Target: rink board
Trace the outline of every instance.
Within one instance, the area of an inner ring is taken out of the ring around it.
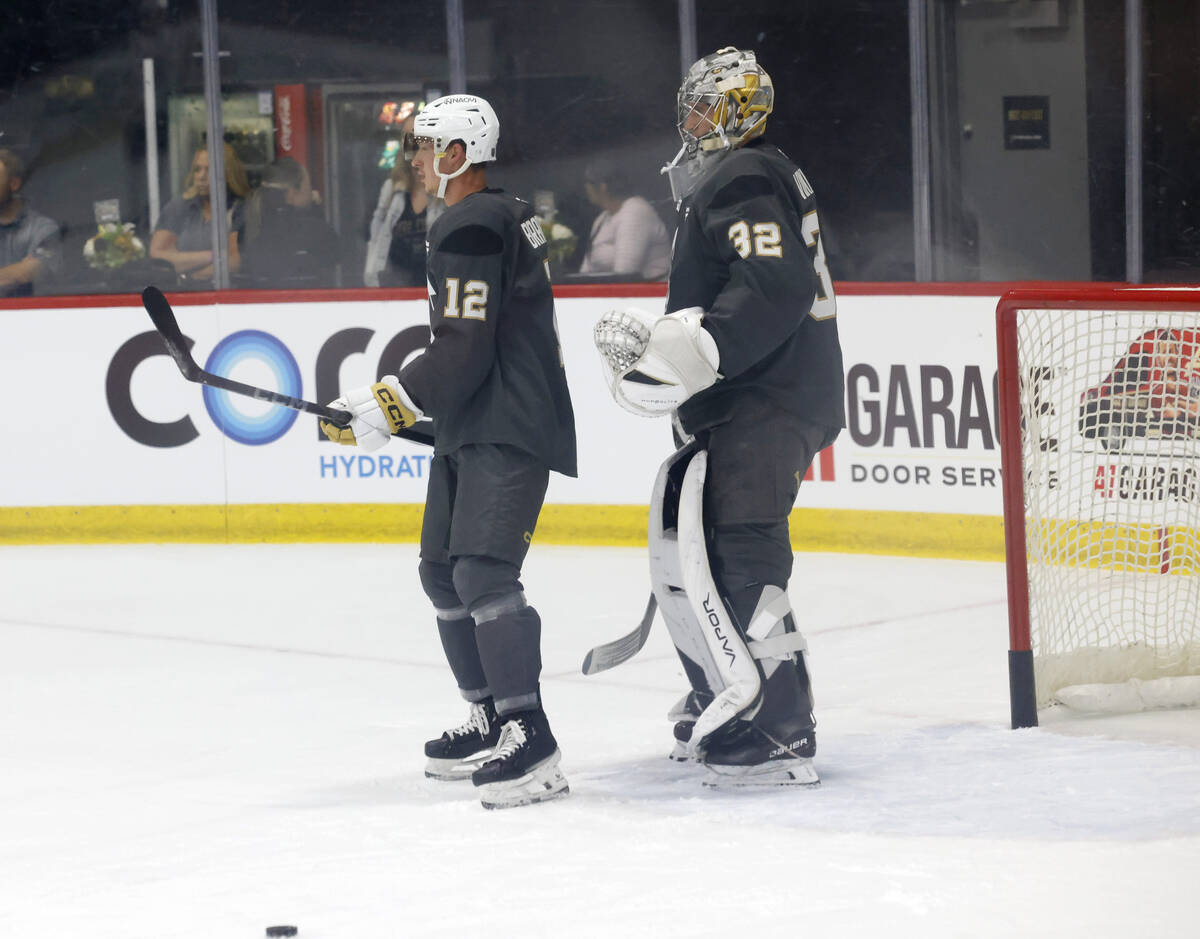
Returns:
[[[12,406],[0,419],[7,452],[0,462],[0,542],[207,541],[402,541],[416,539],[430,450],[397,439],[375,455],[335,446],[318,433],[315,418],[186,382],[161,347],[136,297],[6,301],[0,321],[0,356]],[[848,428],[815,462],[797,500],[792,535],[797,548],[980,558],[1002,557],[1000,467],[995,400],[994,292],[903,294],[846,284],[839,297],[839,320],[847,377]],[[362,385],[418,353],[428,336],[426,303],[417,291],[345,291],[293,294],[172,295],[179,321],[200,366],[235,379],[312,400],[329,400],[332,388]],[[557,303],[558,323],[577,422],[580,477],[553,476],[537,538],[551,543],[644,544],[649,487],[672,444],[668,422],[634,418],[610,402],[590,333],[604,310],[628,305],[662,309],[661,284],[622,289],[564,290]]]

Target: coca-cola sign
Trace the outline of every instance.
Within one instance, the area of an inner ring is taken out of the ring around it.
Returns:
[[[303,164],[307,165],[307,130],[305,85],[300,84],[275,86],[275,95],[276,157],[280,158],[286,156],[292,157]]]
[[[292,149],[292,122],[291,99],[285,96],[279,103],[280,148],[286,153],[290,153]]]

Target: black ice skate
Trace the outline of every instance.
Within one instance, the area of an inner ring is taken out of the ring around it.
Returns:
[[[766,682],[761,708],[751,721],[739,721],[733,729],[703,746],[702,761],[709,772],[703,784],[710,788],[734,788],[784,786],[818,787],[820,780],[812,764],[816,744],[807,674],[802,661],[795,665],[781,664]]]
[[[567,782],[558,766],[561,756],[544,711],[540,709],[524,711],[500,718],[503,723],[499,740],[490,757],[472,775],[472,782],[479,788],[482,806],[491,809],[517,806],[550,800],[567,794],[569,790]]]
[[[492,697],[470,704],[470,714],[464,723],[447,731],[441,737],[425,743],[425,753],[427,760],[425,775],[430,778],[448,781],[469,779],[471,775],[490,755],[500,736],[500,728]]]

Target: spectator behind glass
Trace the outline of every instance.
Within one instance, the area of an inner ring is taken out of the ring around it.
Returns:
[[[660,280],[665,278],[670,264],[670,240],[664,224],[647,200],[634,194],[623,173],[615,162],[605,159],[592,162],[585,169],[585,191],[590,202],[602,210],[592,224],[588,248],[580,269],[581,274],[611,273],[632,275],[643,280]]]
[[[209,168],[209,156],[206,149],[199,149],[195,153],[183,193],[164,206],[153,233],[149,253],[151,257],[169,261],[181,277],[198,280],[211,279],[213,272],[210,225],[211,215]],[[227,217],[229,225],[229,270],[237,272],[240,268],[239,240],[245,226],[245,201],[250,195],[250,187],[244,166],[229,144],[224,144],[224,152],[227,193]]]
[[[444,208],[442,201],[429,194],[414,176],[410,162],[397,153],[394,169],[381,188],[379,198],[369,226],[369,238],[363,279],[366,286],[379,287],[425,286],[426,279],[425,234]],[[403,134],[411,134],[416,114],[407,119],[402,126]]]
[[[30,296],[33,292],[34,283],[61,272],[61,242],[59,226],[51,219],[30,209],[26,201],[17,194],[24,180],[24,164],[12,150],[0,149],[0,297]]]
[[[331,287],[335,285],[335,270],[342,256],[338,235],[326,220],[319,204],[319,194],[312,190],[308,170],[292,157],[284,157],[266,169],[258,197],[261,209],[259,231],[253,238],[248,237],[243,258],[243,281],[253,287]]]

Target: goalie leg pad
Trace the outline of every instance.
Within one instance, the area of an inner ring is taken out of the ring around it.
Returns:
[[[709,784],[730,785],[813,785],[817,780],[811,762],[816,750],[815,725],[812,712],[812,699],[802,635],[796,630],[790,610],[779,602],[780,588],[768,587],[763,590],[752,625],[761,631],[765,622],[773,623],[767,640],[751,639],[749,644],[767,652],[768,656],[759,660],[765,673],[760,705],[751,719],[741,721],[704,749],[703,760],[712,775]]]
[[[660,467],[651,496],[649,535],[649,553],[651,584],[661,614],[682,661],[689,680],[696,692],[703,695],[706,702],[724,687],[724,682],[701,636],[700,630],[684,589],[678,551],[678,513],[680,488],[686,468],[698,449],[694,442],[676,451]]]
[[[650,544],[651,582],[663,617],[693,687],[688,717],[697,721],[683,740],[677,733],[676,758],[692,756],[719,731],[732,727],[739,717],[745,723],[759,714],[763,685],[782,666],[799,674],[779,674],[772,687],[783,682],[792,693],[784,693],[777,709],[788,718],[789,731],[799,722],[811,728],[811,704],[804,665],[805,639],[796,629],[785,590],[772,584],[763,588],[743,615],[749,624],[743,636],[722,601],[709,566],[703,521],[703,493],[707,454],[693,442],[673,454],[660,468],[651,500]]]
[[[805,700],[797,705],[805,712],[811,713],[813,706],[806,665],[808,648],[805,637],[797,629],[786,592],[778,586],[768,585],[763,588],[746,632],[750,652],[760,663],[765,681],[769,681],[779,667],[785,663],[801,672]]]
[[[762,685],[762,673],[720,597],[709,566],[703,522],[703,493],[707,462],[707,452],[699,449],[689,462],[680,489],[678,509],[678,551],[682,585],[717,679],[713,688],[716,696],[697,718],[692,734],[690,746],[694,750],[703,744],[706,738],[755,707],[759,701]]]

